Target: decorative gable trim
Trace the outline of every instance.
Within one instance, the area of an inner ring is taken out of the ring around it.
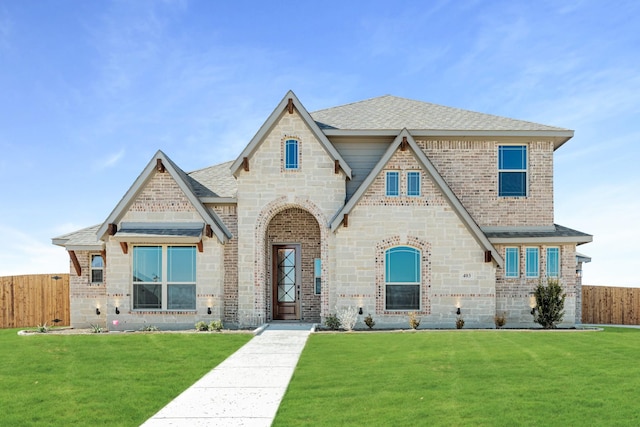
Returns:
[[[448,203],[476,240],[485,251],[489,251],[494,261],[500,266],[504,265],[504,260],[453,192],[423,151],[419,148],[408,129],[403,129],[396,137],[382,157],[351,198],[337,214],[329,225],[334,233],[359,201],[390,160],[397,150],[403,147],[410,149],[422,167],[429,175]]]
[[[213,232],[221,243],[225,243],[233,236],[222,221],[214,211],[205,207],[187,182],[187,175],[167,156],[160,149],[154,156],[140,175],[105,221],[99,228],[97,232],[98,239],[104,239],[105,235],[111,231],[115,231],[114,225],[118,223],[126,213],[128,209],[135,200],[138,194],[142,191],[153,175],[154,171],[165,173],[169,173],[179,187],[192,205],[204,220],[205,224],[210,226]]]
[[[288,91],[284,97],[242,152],[233,163],[230,168],[233,175],[238,178],[240,170],[245,163],[245,158],[249,159],[261,144],[268,133],[273,127],[279,119],[285,110],[292,115],[294,108],[298,111],[299,115],[312,132],[317,139],[334,162],[338,162],[340,168],[350,180],[352,176],[352,172],[349,166],[325,135],[292,91]]]

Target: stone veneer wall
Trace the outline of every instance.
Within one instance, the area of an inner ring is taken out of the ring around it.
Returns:
[[[576,266],[575,255],[575,245],[495,245],[497,250],[505,257],[505,247],[518,247],[520,258],[520,278],[504,278],[504,269],[498,269],[496,284],[496,313],[506,313],[507,317],[506,327],[512,327],[516,325],[523,325],[529,327],[537,327],[530,312],[535,303],[533,292],[540,281],[546,280],[546,247],[560,247],[560,282],[566,294],[564,312],[564,318],[561,326],[568,327],[575,325],[577,305],[576,293],[581,290],[576,281],[575,270]],[[526,247],[539,247],[539,264],[540,278],[525,278],[525,251]]]
[[[272,245],[277,244],[299,243],[301,250],[301,271],[300,294],[301,320],[308,322],[320,322],[321,301],[320,296],[315,294],[314,277],[314,258],[321,258],[321,244],[320,229],[314,216],[301,208],[290,208],[279,212],[270,221],[267,231],[266,251],[267,255],[266,266],[266,276],[270,279],[273,275],[272,268],[273,264]],[[273,297],[273,285],[266,288],[266,297],[267,311],[270,320],[273,315],[272,305]]]
[[[323,269],[323,286],[331,287],[331,276],[327,274],[328,257],[331,252],[333,236],[328,229],[328,221],[344,203],[346,193],[344,172],[334,172],[334,162],[296,111],[291,115],[284,110],[275,124],[249,159],[249,171],[239,170],[237,181],[238,241],[238,311],[241,324],[258,324],[264,321],[267,315],[267,290],[271,284],[266,269],[266,236],[268,224],[277,213],[288,208],[301,208],[313,215],[320,227],[321,253]],[[282,171],[283,152],[282,146],[287,138],[292,136],[300,141],[300,169],[293,171]],[[322,294],[322,314],[328,310],[328,298]]]
[[[133,248],[137,242],[129,242],[127,255],[123,252],[118,242],[111,237],[106,244],[107,258],[106,275],[108,279],[106,313],[106,326],[112,330],[130,330],[152,325],[164,329],[179,329],[192,328],[196,322],[202,320],[206,321],[223,319],[225,315],[224,306],[225,247],[215,237],[211,238],[203,237],[203,252],[196,251],[196,310],[132,310],[132,266]],[[202,222],[203,220],[168,172],[155,171],[143,189],[142,189],[120,222]],[[212,307],[212,315],[207,314],[207,307]],[[115,314],[115,307],[119,308],[121,314]],[[118,320],[118,325],[114,325],[113,320]]]
[[[90,259],[92,254],[100,254],[99,252],[89,251],[74,251],[81,267],[81,275],[78,276],[72,263],[70,261],[70,326],[74,328],[87,328],[92,324],[104,326],[106,321],[106,308],[107,304],[106,281],[108,277],[105,267],[103,273],[103,283],[99,284],[92,284],[90,276]],[[96,315],[96,308],[100,308],[100,315]]]
[[[331,287],[330,305],[332,309],[344,306],[361,306],[365,315],[371,313],[376,323],[382,327],[407,326],[408,311],[393,312],[384,310],[384,250],[396,245],[408,245],[420,249],[422,253],[421,324],[422,328],[455,327],[457,305],[461,306],[463,317],[470,327],[492,327],[495,310],[495,269],[492,263],[484,263],[484,251],[442,196],[426,173],[421,174],[421,197],[406,197],[405,171],[417,169],[418,164],[410,151],[397,151],[357,205],[349,215],[348,227],[341,226],[336,232],[335,251],[335,285]],[[401,170],[400,197],[385,196],[384,177],[387,170]]]
[[[513,226],[517,227],[538,226],[553,226],[554,207],[553,202],[553,142],[511,139],[507,141],[455,140],[422,140],[416,141],[477,223],[481,226]],[[498,147],[505,144],[528,145],[528,197],[498,197]]]

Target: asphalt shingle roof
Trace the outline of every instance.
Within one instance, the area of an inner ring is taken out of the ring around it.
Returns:
[[[374,130],[393,129],[426,130],[489,131],[493,130],[510,131],[566,131],[567,129],[460,109],[388,95],[313,112],[311,116],[322,130],[332,129],[363,129]]]
[[[485,232],[485,235],[489,238],[533,238],[556,237],[591,237],[591,235],[566,227],[554,223],[555,231],[533,231],[511,232]]]
[[[237,186],[235,177],[231,174],[230,167],[233,161],[229,161],[220,164],[191,172],[187,174],[190,180],[195,194],[199,197],[236,197],[237,191]]]

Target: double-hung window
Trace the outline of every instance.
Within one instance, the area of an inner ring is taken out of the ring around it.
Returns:
[[[559,258],[559,248],[555,247],[551,247],[546,250],[547,255],[546,260],[547,263],[546,268],[546,276],[549,277],[555,278],[559,277],[559,265],[560,267]]]
[[[507,247],[505,250],[505,277],[510,278],[515,278],[519,277],[519,249],[516,247]]]
[[[103,282],[104,274],[103,275],[104,267],[104,261],[102,255],[91,255],[91,264],[90,268],[91,272],[91,284],[99,284]]]
[[[527,196],[527,146],[521,145],[505,145],[499,147],[498,171],[499,175],[499,187],[498,192],[500,197],[523,197]]]
[[[386,196],[399,196],[399,172],[395,171],[387,171],[386,174],[386,181],[385,192]]]
[[[534,248],[528,247],[525,252],[526,276],[528,278],[534,278],[539,276],[539,248]]]
[[[285,162],[284,166],[285,170],[295,170],[299,169],[299,141],[294,139],[287,139],[285,142]]]
[[[420,183],[421,179],[419,171],[411,171],[407,173],[407,196],[420,196]]]
[[[133,251],[133,309],[178,310],[196,310],[196,251],[194,246],[134,246]]]
[[[421,261],[421,252],[413,247],[403,246],[399,246],[388,249],[385,253],[385,294],[386,310],[420,310]]]

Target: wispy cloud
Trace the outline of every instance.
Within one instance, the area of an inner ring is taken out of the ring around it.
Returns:
[[[112,154],[106,158],[105,158],[103,162],[97,165],[99,169],[103,169],[110,168],[118,164],[125,154],[126,150],[123,148],[117,152]]]
[[[0,226],[0,235],[5,242],[11,242],[11,245],[0,245],[0,276],[31,274],[58,273],[68,272],[69,266],[68,256],[63,248],[53,246],[49,239],[42,239],[8,227]]]

